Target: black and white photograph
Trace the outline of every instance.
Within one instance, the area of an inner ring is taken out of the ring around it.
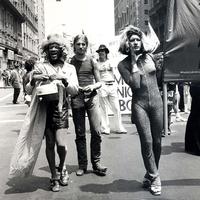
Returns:
[[[0,0],[0,159],[0,199],[5,200],[199,200],[200,196],[200,61],[200,0]]]

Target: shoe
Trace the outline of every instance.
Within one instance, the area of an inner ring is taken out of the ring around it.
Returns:
[[[150,190],[150,191],[153,195],[157,196],[161,195],[161,186],[155,185],[151,185]]]
[[[79,169],[76,171],[76,175],[79,176],[83,176],[86,172],[88,170],[84,169]]]
[[[185,122],[188,121],[184,118],[180,117],[176,117],[176,122]]]
[[[60,190],[59,180],[57,179],[50,179],[50,184],[51,182],[50,188],[52,192],[59,192]]]
[[[102,166],[99,164],[95,164],[97,165],[93,165],[93,171],[96,175],[101,176],[106,176],[107,168],[108,167]]]
[[[101,134],[108,135],[110,135],[110,133],[106,132],[101,132]]]
[[[150,187],[150,192],[154,195],[156,196],[161,195],[161,184],[160,177],[158,177],[153,180],[152,181]]]
[[[170,128],[168,130],[168,135],[171,135],[172,132]]]
[[[18,102],[13,102],[13,104],[21,104]]]
[[[60,176],[60,180],[59,181],[62,186],[67,186],[69,181],[69,177],[68,173],[66,169],[65,169],[61,171]]]
[[[163,129],[161,136],[164,137],[165,137],[165,131]]]
[[[145,177],[144,177],[142,185],[142,187],[146,189],[150,188],[151,184],[151,180]]]

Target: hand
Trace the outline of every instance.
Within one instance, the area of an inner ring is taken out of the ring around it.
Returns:
[[[92,92],[94,90],[94,86],[93,85],[89,85],[83,88],[84,93],[85,92]]]
[[[39,75],[34,75],[34,79],[37,80],[39,80],[44,81],[49,80],[49,76],[47,75],[41,74],[37,74]]]
[[[61,80],[63,77],[62,76],[57,74],[54,74],[49,77],[51,81],[56,80]]]
[[[133,63],[134,61],[136,64],[136,56],[135,51],[133,45],[131,45],[130,41],[129,43],[129,47],[131,55],[131,59]]]

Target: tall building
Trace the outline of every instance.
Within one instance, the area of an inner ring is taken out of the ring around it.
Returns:
[[[141,28],[142,31],[146,32],[148,27],[149,15],[149,9],[150,7],[149,0],[114,0],[114,4],[115,22],[115,35],[117,35],[127,26],[131,24],[140,28]]]
[[[7,68],[13,66],[14,62],[17,61],[21,61],[22,59],[22,33],[21,24],[25,21],[22,10],[22,0],[1,0],[0,3],[0,69],[2,70]]]
[[[31,57],[39,58],[40,54],[38,45],[41,44],[45,36],[44,15],[44,0],[0,0],[0,69],[1,71],[5,69],[13,66],[15,62],[23,63],[27,59]]]
[[[23,10],[23,14],[25,21],[22,25],[22,39],[23,53],[23,57],[25,60],[29,58],[30,57],[38,57],[38,43],[39,45],[38,36],[38,16],[36,15],[35,8],[36,7],[35,0],[27,0],[25,1],[23,0],[22,8]]]
[[[167,8],[168,0],[149,0],[150,2],[150,8],[149,15],[151,24],[159,39],[161,44],[158,50],[162,51],[163,47],[164,40],[165,28],[167,12]]]
[[[41,43],[44,41],[45,37],[45,24],[44,9],[44,0],[34,0],[37,2],[35,3],[36,7],[35,5],[36,11],[35,10],[36,14],[36,15],[38,18],[38,41],[39,45],[38,48],[40,48]],[[40,54],[40,51],[39,52]]]

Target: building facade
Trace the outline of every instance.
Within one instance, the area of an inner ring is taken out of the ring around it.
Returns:
[[[164,40],[165,34],[165,27],[167,14],[167,10],[168,0],[149,0],[150,6],[149,16],[150,18],[150,22],[160,41],[160,43],[161,43],[159,48],[158,51],[162,51],[163,49]]]
[[[22,25],[22,40],[23,52],[23,56],[25,60],[29,58],[30,57],[38,57],[38,42],[39,44],[38,37],[38,17],[35,12],[36,8],[35,0],[25,0],[27,1],[23,1],[23,14],[25,21]]]
[[[40,46],[44,40],[45,36],[45,24],[44,9],[44,0],[34,0],[36,1],[35,6],[36,4],[35,9],[36,15],[38,18],[38,42],[39,44],[38,49],[39,53],[39,57],[41,57],[40,52],[41,54],[40,47]]]
[[[126,26],[130,25],[130,24],[138,27],[141,28],[142,31],[146,32],[148,27],[149,15],[149,11],[150,7],[149,0],[115,0],[114,2],[114,6],[115,24],[115,35],[118,35]]]
[[[25,21],[24,18],[22,10],[22,0],[1,0],[0,3],[0,68],[2,72],[2,70],[12,66],[14,61],[18,61],[22,59],[22,33],[21,24]]]
[[[0,70],[2,71],[7,68],[12,68],[15,62],[23,63],[27,59],[31,57],[38,58],[39,52],[38,44],[44,39],[45,26],[44,28],[44,4],[43,0],[1,0],[0,3]]]

